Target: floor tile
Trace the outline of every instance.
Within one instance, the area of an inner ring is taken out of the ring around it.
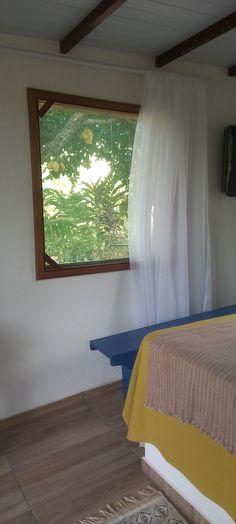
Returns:
[[[87,437],[87,441],[79,442],[61,450],[55,450],[50,455],[46,454],[38,456],[36,455],[29,460],[15,464],[14,468],[18,479],[23,488],[30,496],[32,501],[44,492],[47,498],[49,491],[57,482],[60,488],[65,480],[72,478],[76,480],[76,483],[83,482],[86,471],[89,475],[92,472],[96,478],[99,472],[94,469],[96,463],[100,464],[103,460],[103,458],[109,462],[111,453],[121,450],[121,455],[127,456],[126,447],[121,445],[120,439],[109,431],[100,435]]]
[[[38,524],[31,513],[31,512],[28,511],[9,520],[5,521],[4,520],[4,524]]]
[[[16,471],[28,464],[34,463],[34,461],[48,460],[51,454],[58,452],[62,452],[74,445],[87,441],[88,437],[92,438],[105,434],[110,429],[87,408],[81,413],[77,413],[70,419],[66,418],[61,425],[56,423],[51,425],[51,427],[43,430],[40,428],[32,430],[32,440],[24,434],[22,427],[20,435],[17,433],[12,436],[10,444],[7,449],[7,458],[10,464]]]
[[[11,469],[8,462],[4,456],[0,456],[0,476],[10,471],[11,471]],[[1,479],[0,481],[1,483]]]
[[[115,498],[122,497],[130,487],[142,485],[146,482],[140,470],[140,466],[133,453],[130,452],[129,457],[124,451],[125,448],[120,448],[109,453],[105,456],[97,458],[93,461],[93,467],[85,463],[74,468],[64,476],[62,482],[58,479],[49,487],[50,480],[46,485],[36,486],[36,490],[31,490],[30,494],[26,488],[27,496],[31,502],[34,512],[41,524],[63,524],[77,520],[85,514],[92,513],[100,507]]]
[[[119,414],[119,416],[122,412],[125,400],[122,390],[117,388],[113,391],[111,391],[109,395],[104,393],[98,396],[91,397],[88,393],[88,395],[85,394],[85,399],[88,405],[102,420],[106,421],[112,417]]]
[[[121,414],[122,413],[120,413],[108,418],[107,418],[105,422],[110,429],[124,441],[124,443],[136,453],[140,458],[144,456],[144,448],[139,445],[138,443],[132,442],[127,439],[127,436],[128,430],[126,425]]]
[[[28,512],[29,508],[19,487],[14,475],[10,470],[0,476],[0,524],[7,522],[12,519],[20,518],[21,515]]]
[[[54,435],[64,429],[70,429],[76,426],[76,421],[88,413],[88,406],[83,402],[81,402],[77,405],[65,410],[58,410],[52,413],[43,414],[11,427],[2,431],[3,439],[3,450],[4,454],[27,446],[42,441],[46,438],[54,437]]]

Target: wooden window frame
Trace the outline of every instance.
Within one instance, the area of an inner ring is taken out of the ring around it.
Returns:
[[[34,217],[35,253],[36,276],[36,280],[81,275],[115,271],[128,270],[130,267],[129,259],[120,259],[88,262],[75,264],[69,264],[59,265],[46,254],[44,248],[43,196],[42,189],[41,165],[39,117],[44,113],[44,109],[38,109],[38,100],[46,100],[45,107],[45,112],[54,102],[58,103],[74,105],[89,108],[113,111],[120,113],[134,114],[138,115],[140,109],[140,105],[84,97],[73,95],[30,88],[27,88],[30,138],[31,156]],[[48,267],[44,266],[47,261]]]

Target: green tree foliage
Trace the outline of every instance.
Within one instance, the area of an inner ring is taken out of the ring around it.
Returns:
[[[136,120],[128,116],[124,117],[105,113],[86,112],[65,106],[54,105],[40,120],[40,133],[43,188],[45,252],[61,264],[73,264],[81,262],[105,260],[128,257],[127,223],[128,205],[128,187]],[[108,174],[104,172],[98,178],[85,180],[81,173],[83,168],[89,169],[95,159],[106,161],[104,168],[109,166],[110,170]],[[63,188],[63,180],[67,182],[67,188]]]

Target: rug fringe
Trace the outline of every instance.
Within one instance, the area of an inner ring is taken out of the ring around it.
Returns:
[[[132,495],[128,495],[123,497],[117,501],[112,504],[108,504],[103,508],[98,510],[96,514],[74,522],[73,524],[104,524],[107,520],[120,515],[125,511],[130,510],[134,508],[139,504],[145,502],[155,496],[159,494],[161,495],[161,492],[154,487],[148,484],[145,489],[140,490],[136,494]]]

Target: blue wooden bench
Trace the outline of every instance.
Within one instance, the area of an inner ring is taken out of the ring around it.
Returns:
[[[225,307],[202,313],[153,325],[121,333],[114,335],[92,340],[90,342],[90,349],[99,351],[108,358],[109,358],[111,366],[121,366],[122,368],[123,389],[125,394],[127,393],[130,378],[137,353],[142,340],[147,334],[155,330],[191,323],[199,320],[203,320],[215,317],[236,313],[236,305],[234,305]]]

